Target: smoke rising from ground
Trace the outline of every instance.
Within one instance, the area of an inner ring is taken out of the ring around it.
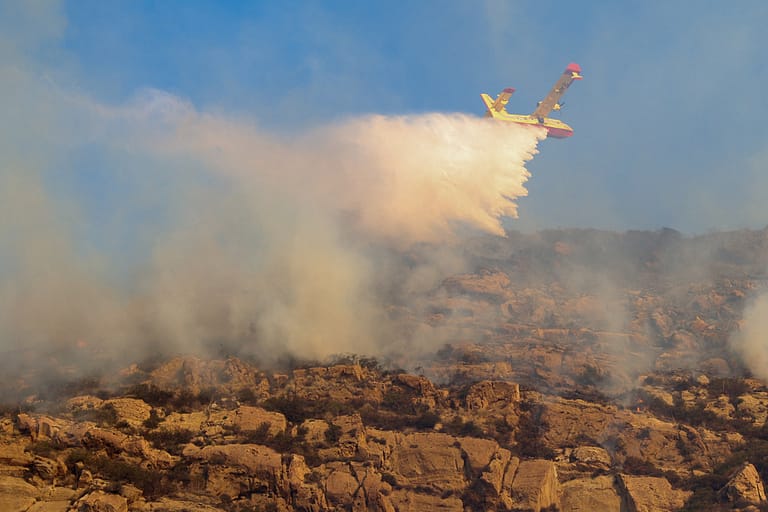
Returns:
[[[534,156],[542,132],[461,115],[433,114],[398,117],[370,116],[342,121],[288,137],[272,135],[251,122],[218,113],[202,113],[178,98],[158,91],[147,91],[130,105],[110,106],[12,69],[28,109],[15,105],[16,119],[7,117],[2,132],[14,132],[13,121],[23,119],[27,129],[13,136],[24,144],[6,147],[0,172],[3,215],[0,224],[0,346],[5,353],[25,348],[71,352],[95,350],[134,360],[152,351],[192,351],[218,346],[270,360],[284,353],[302,357],[321,357],[338,352],[381,353],[392,334],[380,285],[393,280],[426,289],[440,276],[421,265],[402,266],[389,256],[419,244],[443,244],[465,229],[502,234],[501,217],[517,215],[514,199],[525,194],[526,162]],[[93,171],[97,166],[102,186],[88,183]],[[99,193],[109,199],[92,204]]]
[[[745,364],[756,377],[768,380],[768,293],[762,293],[745,309],[740,331],[731,338],[732,345],[741,356]]]

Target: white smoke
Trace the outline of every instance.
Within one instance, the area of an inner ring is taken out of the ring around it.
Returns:
[[[731,345],[742,357],[745,364],[756,377],[768,380],[768,293],[762,293],[751,304],[746,307],[742,318],[740,330],[731,336]]]
[[[38,124],[27,134],[46,133],[56,144],[41,139],[34,161],[19,153],[4,161],[0,177],[15,184],[0,193],[6,211],[0,226],[2,238],[23,234],[0,248],[0,308],[0,348],[12,351],[21,347],[96,347],[137,359],[145,348],[188,351],[219,344],[270,359],[285,352],[310,358],[341,352],[378,353],[389,342],[392,331],[385,314],[386,304],[377,288],[390,277],[426,288],[425,276],[440,277],[419,267],[413,280],[403,276],[410,268],[383,265],[380,250],[398,252],[419,243],[444,243],[466,228],[502,235],[501,217],[518,215],[515,198],[525,195],[526,161],[533,157],[544,132],[462,115],[431,114],[401,117],[368,116],[347,120],[288,137],[268,133],[250,121],[223,114],[199,112],[185,100],[152,90],[130,105],[111,106],[49,86],[50,91]],[[79,207],[76,186],[59,190],[46,185],[52,175],[45,169],[57,167],[84,147],[101,152],[103,171],[119,173],[130,186],[121,192],[120,207],[129,219],[108,232],[132,250],[119,256],[100,249],[98,240],[84,248],[81,226],[100,223]],[[64,123],[49,124],[46,119],[77,121],[76,134]],[[163,205],[155,217],[133,215]]]

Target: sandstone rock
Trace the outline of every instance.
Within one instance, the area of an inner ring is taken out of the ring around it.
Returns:
[[[283,414],[276,412],[267,411],[259,407],[245,406],[241,406],[235,410],[234,417],[234,427],[241,432],[254,432],[259,430],[264,424],[268,425],[268,433],[272,436],[276,435],[285,431],[287,427],[287,421]]]
[[[551,506],[559,507],[559,488],[556,469],[553,462],[545,460],[530,460],[520,462],[511,487],[512,509],[532,510],[536,512]]]
[[[378,497],[382,494],[389,494],[391,490],[390,485],[382,481],[382,475],[375,469],[366,463],[353,462],[350,465],[364,495],[366,503],[375,510],[380,504]]]
[[[102,491],[94,491],[77,501],[77,512],[128,512],[128,505],[127,500],[123,497],[118,495],[106,493]]]
[[[741,395],[738,399],[736,409],[739,415],[750,418],[756,426],[764,425],[768,419],[768,393],[762,392],[754,392],[749,394]]]
[[[23,413],[19,413],[16,418],[16,423],[20,432],[30,434],[33,441],[40,439],[46,440],[56,438],[59,432],[68,422],[62,420],[58,420],[45,415],[33,416]]]
[[[68,502],[77,495],[76,491],[69,487],[63,487],[55,486],[47,489],[43,492],[41,497],[43,501],[51,502],[56,501]]]
[[[762,481],[756,469],[752,464],[747,462],[743,464],[731,478],[725,486],[720,492],[724,496],[729,500],[738,504],[743,503],[760,504],[766,501],[766,495]]]
[[[617,415],[617,407],[609,406],[578,400],[556,399],[544,402],[544,411],[542,415],[542,421],[550,426],[544,434],[547,445],[552,447],[584,444],[585,440],[592,439],[598,444],[610,423],[613,423]]]
[[[314,485],[303,485],[297,489],[292,493],[293,505],[296,510],[300,510],[308,512],[323,512],[330,509],[323,491]]]
[[[33,504],[40,495],[40,491],[34,486],[19,478],[8,476],[0,476],[0,509],[4,512],[24,512]]]
[[[664,478],[659,477],[639,476],[620,474],[617,481],[622,494],[622,498],[629,512],[672,512],[682,507],[692,492],[672,489],[671,484]]]
[[[124,452],[130,455],[138,456],[155,466],[166,467],[173,463],[173,458],[165,451],[153,448],[147,440],[140,436],[129,436],[118,431],[96,427],[92,427],[85,430],[80,441],[83,446],[89,448],[107,448],[112,451],[117,452]]]
[[[149,503],[148,502],[146,510],[153,512],[222,512],[223,509],[209,505],[203,504],[196,502],[184,500],[167,498],[162,498],[157,501]]]
[[[165,417],[159,428],[170,431],[187,430],[196,433],[201,431],[204,423],[208,422],[208,418],[206,413],[202,411],[196,411],[189,413],[180,413],[174,412],[167,415]]]
[[[611,458],[607,451],[601,447],[589,446],[581,446],[574,449],[571,454],[571,460],[575,462],[590,465],[606,467],[610,467],[611,463]]]
[[[138,428],[142,426],[143,422],[149,419],[152,407],[142,400],[133,398],[116,398],[104,401],[102,408],[108,407],[113,409],[116,414],[118,422],[123,421],[133,427]]]
[[[26,512],[68,512],[70,509],[70,501],[38,501],[31,506]]]
[[[397,512],[420,512],[427,511],[450,512],[464,512],[464,507],[462,501],[454,496],[443,498],[439,496],[430,495],[404,489],[393,491],[389,499]]]
[[[511,454],[508,450],[501,448],[494,455],[490,461],[486,470],[480,475],[480,480],[492,488],[497,496],[502,493],[505,476],[505,474],[511,465],[510,462],[512,459]],[[519,464],[518,458],[514,458],[512,471],[514,472]],[[508,479],[510,484],[506,489],[508,492],[511,485],[512,477]]]
[[[352,474],[350,468],[347,464],[336,463],[329,466],[331,471],[326,480],[325,489],[326,495],[329,501],[339,507],[351,505],[361,486]]]
[[[15,443],[11,444],[0,444],[0,464],[11,466],[27,467],[33,460],[33,455],[24,451],[24,445],[20,443]]]
[[[35,456],[32,463],[32,468],[36,474],[40,476],[44,480],[51,481],[61,473],[59,463],[54,460],[39,456]]]
[[[495,440],[483,439],[467,437],[461,437],[457,439],[461,448],[466,456],[466,460],[471,470],[477,474],[481,471],[486,468],[500,448],[498,444]]]
[[[366,429],[359,414],[343,415],[338,416],[332,420],[332,424],[338,429],[339,436],[334,445],[329,448],[323,449],[319,452],[321,457],[328,459],[353,458],[357,453],[367,452],[366,443]]]
[[[262,478],[274,485],[281,474],[282,466],[281,455],[270,448],[265,446],[249,444],[231,444],[233,445],[207,446],[201,449],[191,445],[184,449],[184,456],[205,460],[212,464],[217,464],[236,467],[245,471],[248,475]]]
[[[665,405],[669,407],[674,407],[674,398],[672,394],[661,388],[654,386],[643,386],[642,390],[650,397],[659,401]]]
[[[514,383],[499,381],[486,381],[472,385],[467,394],[465,401],[468,410],[484,410],[494,406],[505,406],[511,403],[519,402],[521,397],[519,385]]]
[[[623,463],[626,458],[633,457],[650,463],[662,470],[681,472],[681,468],[697,463],[706,468],[710,463],[706,449],[698,450],[691,445],[686,455],[681,453],[681,443],[699,442],[683,431],[681,425],[667,421],[660,420],[645,413],[634,413],[625,410],[617,413],[613,419],[600,434],[597,440],[602,446],[606,446],[617,463]]]
[[[101,408],[104,402],[105,401],[95,396],[87,395],[72,397],[66,401],[65,406],[69,411],[74,412],[85,410],[95,410]]]
[[[443,491],[453,490],[457,491],[463,489],[467,483],[465,479],[464,466],[461,450],[455,446],[457,440],[452,436],[439,433],[415,433],[406,435],[398,435],[396,444],[392,449],[390,463],[392,471],[399,485],[406,486],[431,486]]]
[[[590,478],[583,478],[571,480],[562,484],[560,498],[561,510],[565,512],[621,512],[621,499],[614,485],[614,477],[607,475]]]
[[[304,432],[304,441],[309,443],[316,444],[323,443],[325,440],[325,434],[329,427],[329,423],[324,420],[316,419],[307,419],[297,428],[292,431],[293,435],[297,434],[299,429]]]
[[[735,411],[735,407],[730,402],[728,395],[721,395],[714,401],[707,404],[705,410],[723,419],[731,419]]]

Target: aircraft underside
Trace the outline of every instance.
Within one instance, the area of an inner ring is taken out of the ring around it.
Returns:
[[[560,110],[562,106],[561,98],[573,81],[582,79],[580,66],[574,63],[570,63],[547,95],[538,103],[534,112],[528,115],[516,114],[511,114],[506,110],[506,106],[515,89],[507,87],[494,99],[484,93],[480,95],[487,109],[486,116],[503,121],[530,126],[537,126],[547,129],[547,137],[560,138],[565,138],[573,135],[573,129],[562,121],[547,117],[552,110]]]

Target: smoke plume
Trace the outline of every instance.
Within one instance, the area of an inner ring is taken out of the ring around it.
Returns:
[[[757,296],[753,302],[745,309],[740,330],[732,336],[731,342],[733,347],[741,356],[745,364],[756,377],[768,380],[768,292]]]
[[[389,281],[429,289],[441,275],[420,265],[396,265],[390,254],[402,254],[418,244],[446,244],[466,229],[502,235],[501,218],[517,216],[516,198],[525,195],[528,173],[523,164],[534,156],[543,132],[453,113],[394,117],[364,115],[288,136],[271,134],[253,122],[221,113],[201,112],[183,100],[159,91],[147,91],[129,105],[108,105],[36,80],[33,76],[13,70],[18,82],[31,82],[22,90],[44,92],[45,101],[30,93],[22,148],[36,147],[34,154],[9,148],[2,163],[0,242],[0,345],[5,352],[25,348],[76,354],[85,349],[134,360],[152,351],[196,351],[216,346],[269,360],[283,353],[319,358],[336,352],[382,353],[394,331],[384,311],[392,298],[381,290]]]

